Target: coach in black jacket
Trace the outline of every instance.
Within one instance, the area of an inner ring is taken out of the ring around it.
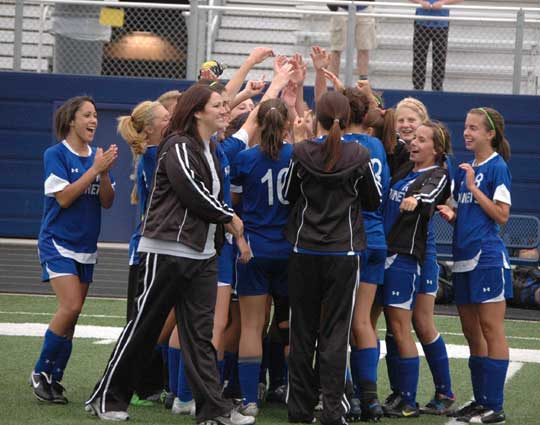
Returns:
[[[217,253],[223,240],[223,224],[228,224],[228,229],[235,237],[243,239],[243,226],[241,221],[224,202],[220,169],[210,138],[213,133],[225,126],[225,110],[222,97],[207,86],[195,85],[184,93],[178,103],[167,131],[168,136],[159,147],[155,174],[139,246],[141,257],[139,273],[139,286],[142,292],[137,296],[136,315],[125,327],[112,354],[104,374],[87,403],[95,414],[104,420],[124,420],[128,418],[126,411],[133,392],[137,387],[138,370],[143,367],[155,344],[169,312],[174,306],[187,377],[196,403],[196,419],[198,423],[214,423],[236,425],[248,425],[254,423],[254,418],[244,416],[233,410],[231,402],[223,399],[216,366],[216,353],[211,341],[217,288]]]
[[[318,396],[313,365],[315,343],[317,339],[320,357],[320,378],[324,408],[320,420],[323,425],[342,424],[343,416],[348,412],[348,403],[344,395],[346,361],[354,295],[359,275],[359,252],[366,246],[361,209],[372,211],[378,209],[381,194],[370,165],[369,152],[356,142],[343,142],[341,136],[348,123],[350,112],[348,100],[340,93],[330,92],[323,95],[317,105],[317,122],[319,138],[302,142],[295,145],[283,196],[292,204],[286,232],[287,239],[294,245],[289,265],[289,292],[291,312],[290,335],[288,415],[290,422],[311,422]]]

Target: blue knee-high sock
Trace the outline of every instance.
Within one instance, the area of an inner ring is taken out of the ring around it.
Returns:
[[[52,377],[53,381],[59,382],[63,379],[64,372],[72,352],[72,340],[66,338],[58,353],[56,358],[52,372]]]
[[[241,390],[244,401],[244,403],[258,403],[258,380],[261,364],[261,357],[239,357],[238,362],[238,372]]]
[[[217,361],[217,366],[220,382],[221,385],[223,385],[224,381],[224,376],[225,360],[223,359]]]
[[[183,359],[182,350],[180,350],[179,354],[178,377],[178,398],[183,402],[191,401],[193,398],[187,379],[185,371],[184,363]]]
[[[504,387],[509,361],[510,360],[504,360],[494,359],[486,357],[483,364],[484,376],[484,398],[481,404],[486,407],[495,411],[499,411],[503,409],[504,395]]]
[[[58,354],[63,346],[66,340],[67,339],[56,334],[48,328],[47,330],[44,339],[41,352],[37,362],[34,368],[35,373],[45,372],[47,374],[51,374],[56,359]]]
[[[168,361],[168,372],[169,388],[171,392],[177,396],[178,394],[178,374],[180,359],[180,350],[176,348],[172,347],[168,347],[167,353]]]
[[[389,381],[392,392],[399,392],[399,354],[395,340],[392,334],[387,333],[385,338],[387,354],[386,355],[386,363]]]
[[[436,392],[447,396],[453,398],[453,394],[451,386],[451,380],[449,368],[449,362],[445,343],[442,336],[438,335],[438,337],[432,342],[426,345],[422,344],[423,349],[433,378]]]
[[[471,381],[475,400],[479,403],[482,403],[484,396],[484,374],[483,370],[484,366],[484,361],[487,357],[470,356],[468,363],[471,375]]]
[[[400,357],[398,361],[399,365],[399,386],[400,394],[403,400],[410,405],[415,406],[416,400],[416,395],[419,377],[419,357],[407,358],[402,358]]]
[[[376,348],[359,349],[354,346],[351,351],[351,370],[357,371],[353,376],[353,380],[355,387],[355,394],[360,399],[371,399],[376,397],[376,394],[366,394],[363,398],[362,394],[366,392],[367,388],[363,388],[363,383],[365,387],[367,383],[376,384],[377,380],[377,366],[378,360]],[[368,391],[373,392],[375,386],[371,385]]]

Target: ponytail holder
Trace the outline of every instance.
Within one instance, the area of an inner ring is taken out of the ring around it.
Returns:
[[[487,110],[484,108],[482,107],[478,108],[478,109],[484,113],[493,131],[497,132],[497,131],[491,116]]]
[[[334,123],[338,123],[339,125],[340,120],[338,118],[334,118]]]
[[[269,110],[269,111],[276,110],[276,107],[271,107]]]

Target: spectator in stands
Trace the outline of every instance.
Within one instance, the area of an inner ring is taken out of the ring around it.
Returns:
[[[46,150],[44,156],[45,179],[44,186],[44,212],[38,242],[38,252],[43,271],[42,280],[50,283],[57,297],[58,308],[46,331],[40,356],[30,377],[34,395],[40,401],[62,404],[69,402],[64,394],[64,387],[60,384],[72,350],[72,340],[76,324],[84,303],[93,275],[93,269],[97,259],[97,241],[100,230],[101,208],[111,208],[114,198],[113,182],[109,172],[117,157],[117,146],[112,144],[107,150],[91,147],[98,123],[94,100],[86,95],[69,99],[56,112],[54,122],[56,137],[62,141]]]
[[[449,21],[433,20],[417,20],[414,24],[413,51],[413,66],[412,79],[414,90],[423,90],[425,85],[427,56],[430,43],[432,44],[432,91],[442,91],[445,73],[449,27]],[[444,17],[449,16],[449,9],[443,9],[443,6],[459,3],[464,0],[408,0],[422,6],[416,10],[416,16],[423,16]]]
[[[357,15],[356,20],[355,37],[357,52],[357,70],[360,80],[364,80],[368,78],[369,62],[369,52],[377,47],[376,28],[375,18]],[[347,36],[347,17],[343,16],[333,16],[330,21],[330,48],[331,52],[329,70],[337,76],[339,75],[341,52],[346,48],[352,48],[352,46],[346,46]],[[356,12],[361,11],[365,13],[372,13],[372,6],[363,6],[357,5]],[[340,8],[347,10],[348,6],[337,6],[327,5],[331,11],[336,11]],[[369,2],[375,0],[365,0]]]

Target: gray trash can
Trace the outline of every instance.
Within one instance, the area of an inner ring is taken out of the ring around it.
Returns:
[[[99,24],[101,6],[60,4],[56,3],[52,15],[52,27],[51,32],[54,36],[55,40],[53,59],[53,72],[58,73],[92,75],[100,75],[102,66],[104,44],[110,40],[111,34],[111,27]]]

